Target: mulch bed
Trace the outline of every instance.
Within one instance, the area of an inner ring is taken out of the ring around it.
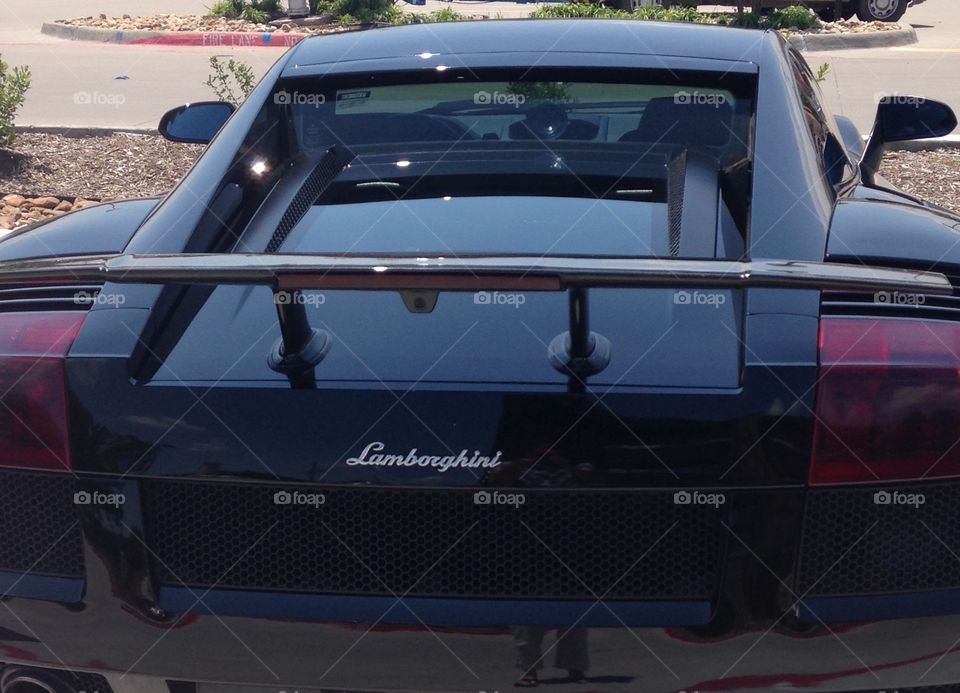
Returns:
[[[907,193],[939,205],[960,215],[960,149],[952,148],[943,148],[937,150],[917,152],[901,151],[887,152],[881,167],[881,174]]]
[[[129,134],[115,134],[107,136],[77,137],[48,134],[22,133],[17,136],[13,151],[0,149],[0,193],[28,191],[36,195],[77,196],[96,199],[155,195],[169,190],[189,168],[202,151],[202,146],[173,143],[155,135]]]
[[[158,136],[132,134],[86,137],[72,137],[50,134],[20,133],[17,138],[13,149],[0,149],[0,199],[9,195],[22,195],[27,201],[13,206],[10,199],[0,202],[0,233],[70,211],[78,197],[82,207],[85,200],[106,200],[162,194],[170,190],[194,162],[202,150],[203,146],[171,143]],[[59,207],[50,198],[70,202]]]
[[[73,203],[77,197],[83,200],[106,200],[162,194],[170,190],[190,167],[202,150],[202,146],[171,143],[156,135],[120,134],[105,136],[75,137],[48,134],[20,133],[13,150],[0,149],[0,198],[12,194],[22,195],[27,201],[15,209],[11,205],[0,203],[0,229],[15,228],[69,210],[66,204],[58,211],[51,199],[44,200],[44,206],[28,204],[31,199],[55,197]],[[960,149],[941,149],[928,152],[895,151],[887,154],[880,173],[906,192],[938,204],[960,214]]]

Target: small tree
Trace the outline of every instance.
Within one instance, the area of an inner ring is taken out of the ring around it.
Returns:
[[[14,119],[17,111],[22,104],[31,81],[31,74],[29,68],[25,66],[15,67],[9,71],[7,64],[0,60],[0,146],[11,146],[15,138]]]
[[[210,63],[212,71],[204,84],[212,89],[219,100],[233,103],[238,105],[247,98],[255,86],[256,82],[253,70],[249,65],[231,58],[225,64],[216,56],[211,56]],[[238,89],[239,95],[234,89]]]

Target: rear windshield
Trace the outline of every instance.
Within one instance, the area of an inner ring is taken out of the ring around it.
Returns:
[[[665,75],[639,73],[632,82],[566,79],[557,81],[538,81],[530,78],[490,81],[461,75],[455,79],[425,83],[371,84],[325,85],[323,81],[297,80],[286,83],[276,96],[280,102],[289,104],[289,113],[295,123],[298,145],[307,151],[337,145],[365,148],[406,143],[482,144],[492,150],[502,143],[540,144],[549,149],[552,144],[581,144],[597,151],[616,151],[643,145],[661,147],[658,152],[683,147],[709,152],[724,164],[747,157],[753,94],[740,75],[695,81],[677,78],[663,84]]]
[[[319,188],[284,248],[289,252],[373,252],[392,254],[427,252],[506,252],[643,256],[658,255],[667,248],[668,169],[677,158],[692,151],[714,163],[723,200],[719,223],[728,226],[727,233],[745,235],[755,84],[754,75],[658,70],[449,69],[330,78],[283,79],[264,109],[244,154],[255,161],[286,161],[286,166],[271,166],[264,178],[287,176],[305,182],[329,152],[348,153],[350,164]]]

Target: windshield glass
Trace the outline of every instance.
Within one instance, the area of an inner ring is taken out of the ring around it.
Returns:
[[[288,252],[473,253],[500,252],[648,256],[667,252],[670,164],[691,151],[712,164],[725,205],[717,219],[733,234],[745,235],[743,212],[747,207],[755,81],[751,74],[655,70],[551,70],[445,70],[282,80],[261,115],[260,128],[280,131],[282,136],[255,138],[246,152],[265,178],[285,178],[291,190],[306,181],[332,149],[349,162],[317,188],[285,247]],[[281,149],[268,156],[257,143],[262,140]]]
[[[293,81],[275,94],[279,102],[289,104],[300,146],[307,150],[339,145],[366,147],[388,144],[435,142],[453,144],[484,142],[492,151],[500,143],[538,143],[549,149],[551,143],[583,143],[598,151],[622,150],[640,144],[703,149],[724,163],[747,156],[748,126],[752,111],[750,93],[744,93],[743,84],[733,78],[706,85],[580,81],[481,81],[460,79],[450,82],[324,88],[323,82]]]

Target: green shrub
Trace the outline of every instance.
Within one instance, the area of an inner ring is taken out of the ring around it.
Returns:
[[[561,103],[571,102],[573,98],[569,92],[569,84],[561,82],[526,82],[520,81],[508,83],[507,91],[511,94],[522,96],[528,101],[543,101]]]
[[[764,24],[760,14],[750,12],[731,14],[725,16],[725,22],[717,22],[729,26],[752,29],[758,29]]]
[[[635,19],[662,21],[692,22],[701,23],[711,21],[708,16],[697,11],[696,8],[689,7],[666,8],[654,5],[640,7],[635,11],[629,14]]]
[[[667,8],[659,6],[643,6],[632,12],[612,8],[592,2],[571,2],[562,4],[543,5],[529,16],[537,18],[582,18],[623,19],[709,23],[715,21],[708,15],[700,13],[695,8]]]
[[[283,8],[281,7],[280,0],[253,0],[252,6],[256,9],[267,14],[272,18],[277,16],[283,13]]]
[[[805,30],[820,27],[821,21],[811,9],[798,5],[785,8],[776,10],[767,18],[766,25],[774,29],[788,29]]]
[[[394,23],[401,24],[419,24],[443,22],[460,21],[464,20],[465,16],[450,8],[445,7],[429,13],[405,13],[401,12],[400,15]]]
[[[209,8],[211,15],[234,19],[241,18],[254,23],[266,23],[283,12],[279,0],[219,0]]]
[[[18,109],[22,104],[31,82],[31,73],[27,66],[13,67],[9,72],[7,64],[0,60],[0,146],[6,147],[13,144],[16,134],[14,127],[14,118]]]
[[[223,63],[217,56],[212,56],[209,61],[212,71],[204,84],[213,90],[218,100],[239,104],[249,96],[256,84],[255,76],[252,68],[247,64],[232,58]]]
[[[620,10],[611,9],[605,6],[591,3],[575,2],[571,3],[543,5],[529,15],[534,18],[630,18],[630,13]]]
[[[243,0],[219,0],[210,7],[210,14],[213,15],[231,19],[235,19],[240,16],[244,8],[244,4]]]
[[[271,18],[269,14],[251,5],[243,8],[241,14],[241,18],[249,22],[260,24],[265,24],[270,21]]]
[[[339,20],[341,24],[382,22],[391,23],[401,23],[402,11],[394,5],[394,0],[332,0],[321,4],[318,11],[322,13],[331,15]]]

